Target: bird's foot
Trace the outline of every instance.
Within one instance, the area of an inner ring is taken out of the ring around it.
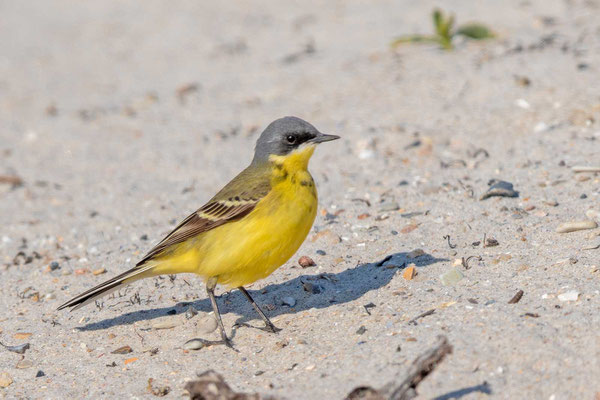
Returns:
[[[281,331],[282,331],[282,329],[277,327],[269,321],[268,323],[265,323],[265,325],[263,328],[259,328],[259,329],[272,333],[277,333]]]

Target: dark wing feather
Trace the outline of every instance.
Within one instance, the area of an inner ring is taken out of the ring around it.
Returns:
[[[161,241],[149,251],[137,265],[142,265],[172,246],[183,242],[193,237],[227,223],[242,218],[251,212],[262,198],[266,196],[270,190],[270,183],[269,176],[262,171],[246,169],[235,178],[207,203],[185,219]]]

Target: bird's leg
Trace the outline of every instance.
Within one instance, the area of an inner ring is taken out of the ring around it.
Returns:
[[[207,281],[206,286],[207,293],[210,299],[215,317],[217,321],[220,331],[221,336],[224,344],[229,347],[233,348],[233,346],[226,334],[217,303],[214,294],[214,290],[216,286],[217,282],[217,277],[212,277]]]
[[[242,286],[238,287],[238,288],[245,296],[266,324],[264,329],[270,332],[276,333],[282,330],[276,327],[269,319],[264,313],[261,309],[256,303],[246,289]]]

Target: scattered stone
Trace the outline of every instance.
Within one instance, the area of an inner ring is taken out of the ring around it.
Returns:
[[[38,370],[35,377],[37,378],[46,376],[46,375],[42,370]]]
[[[486,238],[484,243],[484,247],[494,247],[499,245],[499,241],[493,238]]]
[[[407,254],[407,257],[412,259],[420,257],[426,254],[424,250],[420,249],[415,249]]]
[[[52,261],[51,263],[50,261],[49,267],[50,271],[53,271],[59,269],[60,267],[59,263],[56,261]]]
[[[416,269],[414,264],[412,264],[404,270],[403,275],[404,279],[407,280],[412,280],[416,275],[417,274]]]
[[[289,307],[294,307],[296,304],[296,299],[288,296],[289,297],[284,297],[282,300],[282,305],[285,305]]]
[[[317,250],[316,252],[317,254],[322,256],[326,255],[326,252],[323,250]]]
[[[121,347],[111,352],[111,354],[127,354],[133,352],[132,348],[130,346],[126,345],[126,346]]]
[[[488,198],[496,196],[503,197],[509,197],[513,198],[519,196],[519,192],[513,189],[513,184],[505,181],[493,179],[488,182],[489,187],[487,191],[480,197],[480,200],[484,200]]]
[[[79,268],[74,271],[75,275],[82,275],[86,274],[90,272],[90,270],[86,268]]]
[[[591,173],[600,172],[600,166],[572,166],[572,171],[576,173]]]
[[[130,363],[132,363],[138,360],[137,356],[132,358],[127,359],[124,361],[124,365],[126,365]]]
[[[572,301],[577,301],[579,297],[579,292],[575,291],[570,291],[557,295],[558,299],[563,302]]]
[[[360,335],[364,334],[367,330],[365,326],[364,325],[360,327],[356,332],[356,334]]]
[[[183,349],[186,350],[199,350],[205,347],[209,346],[209,342],[203,339],[198,338],[196,339],[192,339],[188,341],[183,345]]]
[[[401,229],[401,233],[406,234],[411,232],[418,228],[418,224],[410,224]]]
[[[298,262],[299,264],[302,268],[306,268],[311,267],[316,265],[316,262],[315,264],[314,260],[307,256],[301,256]]]
[[[196,315],[198,314],[198,312],[193,306],[189,306],[187,310],[186,311],[185,316],[188,320],[192,318]]]
[[[155,330],[170,329],[171,329],[179,325],[179,322],[175,320],[172,318],[168,317],[155,322],[151,324],[151,328]]]
[[[94,276],[95,275],[99,275],[103,274],[107,272],[105,268],[100,268],[98,269],[97,269],[92,272]]]
[[[452,269],[443,274],[440,275],[440,279],[443,285],[446,286],[452,286],[454,285],[464,278],[464,275],[457,269],[456,268],[452,268]]]
[[[20,340],[27,339],[32,336],[32,333],[18,332],[19,333],[15,333],[13,337],[16,339]]]
[[[12,378],[7,372],[3,372],[1,373],[0,374],[0,388],[6,388],[12,384],[13,383],[13,379]]]
[[[588,220],[586,221],[582,221],[570,222],[564,223],[558,226],[556,230],[557,233],[568,233],[581,230],[594,229],[598,227],[598,224],[594,221]]]
[[[29,360],[23,359],[24,360],[20,360],[16,365],[16,368],[19,369],[25,369],[30,368],[33,366],[33,362]]]
[[[522,290],[518,290],[518,291],[508,302],[508,304],[514,304],[518,303],[521,299],[524,293],[524,291]]]
[[[553,207],[555,207],[559,205],[559,203],[555,200],[543,200],[542,202],[546,205]]]
[[[213,312],[210,312],[200,319],[197,324],[197,328],[200,333],[208,334],[213,332],[217,329],[218,325],[218,324]]]

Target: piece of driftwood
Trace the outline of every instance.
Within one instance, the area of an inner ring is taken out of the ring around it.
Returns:
[[[417,396],[417,387],[437,366],[448,354],[452,353],[452,347],[445,336],[439,336],[436,345],[413,361],[407,373],[399,379],[389,383],[379,390],[365,386],[355,388],[343,399],[347,400],[409,400]],[[188,382],[184,387],[192,400],[281,400],[279,397],[266,396],[256,393],[249,394],[234,392],[219,374],[211,369],[199,375],[197,380]]]

